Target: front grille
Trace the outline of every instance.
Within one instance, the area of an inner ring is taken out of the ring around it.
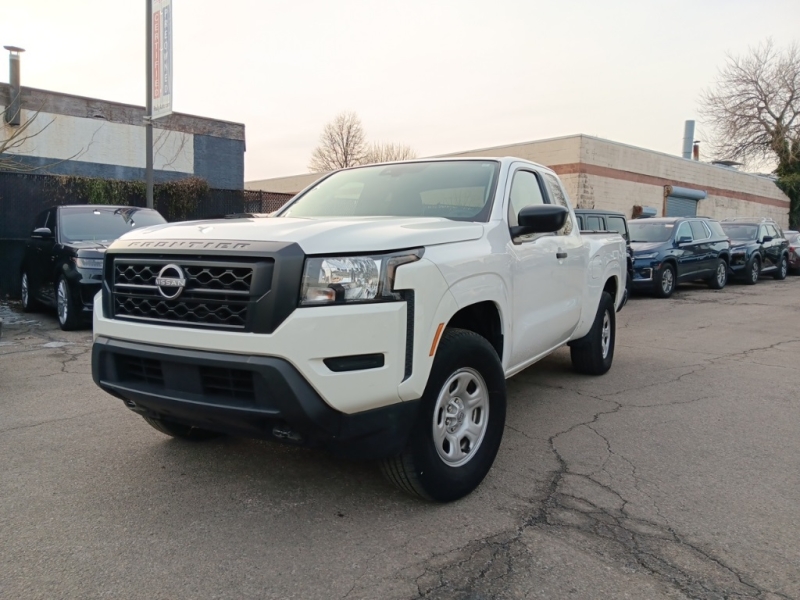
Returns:
[[[209,368],[201,369],[201,377],[203,392],[206,396],[230,398],[245,400],[255,400],[253,373],[245,370],[222,368]]]
[[[142,383],[149,385],[160,387],[164,387],[164,377],[160,361],[132,356],[119,354],[116,357],[118,377],[122,382]]]
[[[119,257],[114,259],[112,288],[113,292],[113,309],[115,318],[162,322],[182,323],[187,325],[225,329],[244,329],[246,325],[253,281],[254,268],[252,263],[238,263],[173,259],[125,258]],[[170,287],[157,280],[164,269],[163,278],[178,279],[183,275],[184,287]]]

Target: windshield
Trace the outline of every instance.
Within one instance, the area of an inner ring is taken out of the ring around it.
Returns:
[[[366,216],[439,217],[462,221],[488,221],[500,163],[495,161],[477,160],[468,161],[420,162],[370,166],[337,172],[320,182],[288,206],[277,217],[355,217]]]
[[[136,228],[166,223],[165,219],[155,210],[126,207],[113,208],[105,207],[96,208],[61,208],[61,237],[64,242],[91,241],[112,241],[129,231]]]
[[[673,222],[631,221],[628,225],[632,242],[663,242],[667,241],[671,238],[675,225]]]
[[[722,225],[723,229],[727,235],[731,240],[743,241],[747,241],[756,239],[758,230],[758,225],[736,224],[730,224],[726,223]]]

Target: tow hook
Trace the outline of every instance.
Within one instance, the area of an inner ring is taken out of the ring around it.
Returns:
[[[296,443],[303,443],[303,437],[298,433],[294,431],[285,424],[278,424],[273,427],[272,434],[278,439]]]

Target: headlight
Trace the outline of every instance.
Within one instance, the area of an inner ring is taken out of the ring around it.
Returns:
[[[76,266],[80,268],[103,269],[103,258],[84,258],[78,257],[76,260]]]
[[[647,260],[648,259],[654,259],[658,257],[658,252],[654,252],[650,253],[640,254],[634,255],[634,260],[643,259]]]
[[[423,253],[421,249],[382,255],[357,256],[310,257],[306,259],[302,284],[300,306],[307,306],[400,300],[401,296],[394,289],[395,272],[398,266],[419,260]]]

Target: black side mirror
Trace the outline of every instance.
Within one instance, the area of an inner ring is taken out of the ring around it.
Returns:
[[[564,226],[569,215],[568,209],[562,206],[545,204],[540,205],[533,205],[527,206],[520,210],[518,217],[518,226],[509,228],[512,238],[524,235],[536,233],[552,233],[558,231]]]
[[[45,227],[37,228],[32,232],[31,237],[38,239],[49,239],[53,238],[53,233],[49,228]]]
[[[690,236],[680,236],[682,237],[678,238],[677,243],[680,245],[688,243],[691,243],[694,239]]]
[[[772,241],[774,239],[772,236],[768,236],[768,235],[763,237],[762,243],[764,243]]]

